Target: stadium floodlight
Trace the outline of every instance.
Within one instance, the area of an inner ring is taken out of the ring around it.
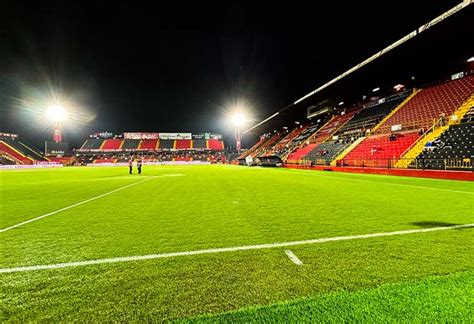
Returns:
[[[474,56],[473,57],[469,57],[471,58],[467,59],[466,63],[467,62],[469,63],[474,62]]]
[[[66,110],[60,105],[55,104],[50,106],[47,111],[47,115],[48,119],[56,123],[61,122],[65,119],[66,115]]]
[[[372,92],[376,92],[380,90],[380,87],[377,87],[373,89]]]
[[[246,120],[244,115],[242,113],[238,112],[234,114],[232,118],[232,122],[237,126],[241,126]]]
[[[345,103],[342,101],[337,104],[340,106],[344,104]]]

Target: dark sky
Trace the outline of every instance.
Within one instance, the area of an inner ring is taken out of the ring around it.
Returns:
[[[54,94],[75,105],[78,119],[64,130],[66,139],[76,145],[89,133],[100,130],[107,130],[118,133],[125,131],[199,132],[210,131],[229,133],[226,114],[233,102],[244,100],[256,122],[295,100],[431,19],[455,5],[461,1],[417,1],[415,6],[413,1],[370,1],[347,4],[343,1],[330,1],[330,5],[314,0],[310,6],[297,2],[249,2],[223,1],[219,4],[175,0],[174,5],[132,1],[103,2],[99,1],[1,1],[0,9],[0,131],[13,132],[38,145],[50,136],[51,128],[32,116],[44,110],[44,97]],[[473,5],[452,17],[314,98],[295,107],[280,118],[257,130],[254,134],[272,130],[304,115],[308,104],[328,97],[349,100],[376,86],[390,87],[399,82],[407,82],[413,74],[421,84],[444,78],[464,68],[462,63],[473,54]]]

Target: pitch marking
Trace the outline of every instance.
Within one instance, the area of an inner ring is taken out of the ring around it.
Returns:
[[[302,266],[303,264],[303,263],[292,251],[288,250],[286,250],[285,253],[289,258],[292,262],[299,266]]]
[[[229,252],[255,250],[304,245],[324,243],[327,242],[351,240],[390,236],[402,235],[440,231],[463,228],[469,228],[474,227],[474,223],[470,224],[458,225],[420,229],[406,230],[358,235],[331,237],[297,241],[265,244],[242,246],[197,250],[191,251],[173,252],[158,254],[131,256],[99,259],[82,261],[42,265],[27,266],[8,268],[0,268],[0,273],[11,273],[52,269],[57,269],[93,265],[146,260],[168,258],[195,255],[209,254]]]
[[[0,229],[0,233],[16,228],[29,223],[34,222],[39,220],[59,213],[76,207],[98,199],[109,195],[122,190],[139,184],[156,178],[167,177],[173,177],[182,176],[185,174],[168,174],[166,175],[162,175],[149,177],[145,179],[125,186],[118,188],[106,193],[93,197],[88,199],[60,209],[54,211],[37,217],[11,226],[3,229]]]

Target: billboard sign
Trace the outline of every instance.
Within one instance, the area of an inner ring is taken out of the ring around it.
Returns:
[[[68,155],[68,143],[64,142],[45,141],[45,155],[50,156],[63,156]]]
[[[162,139],[169,139],[173,140],[178,139],[192,139],[192,134],[190,133],[159,133],[159,138]]]
[[[136,132],[125,132],[127,133],[123,133],[123,138],[126,139],[159,139],[159,133],[154,133]]]

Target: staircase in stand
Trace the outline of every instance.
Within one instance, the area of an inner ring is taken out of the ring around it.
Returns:
[[[471,95],[469,99],[464,102],[453,114],[452,116],[456,116],[454,119],[450,118],[449,122],[445,125],[439,120],[435,122],[433,126],[411,146],[403,153],[400,159],[396,162],[395,167],[400,168],[407,168],[413,161],[423,150],[427,143],[435,140],[443,134],[451,125],[458,124],[464,116],[474,105],[474,95]]]
[[[332,166],[336,166],[337,162],[337,161],[342,159],[360,143],[366,138],[364,137],[360,137],[351,144],[340,153],[331,161],[330,165]]]

